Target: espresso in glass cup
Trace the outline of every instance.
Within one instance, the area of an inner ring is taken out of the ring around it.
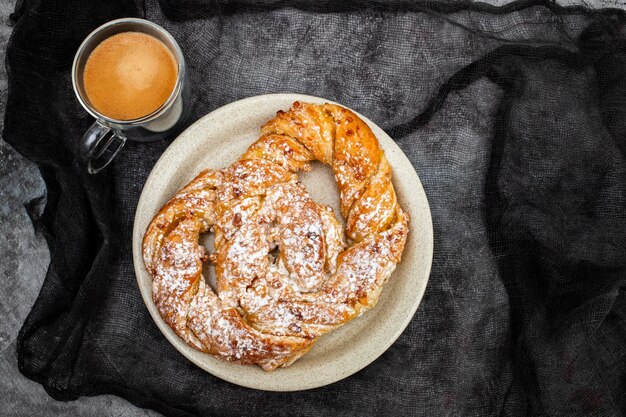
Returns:
[[[122,148],[127,139],[144,142],[163,139],[181,120],[188,103],[188,85],[184,57],[174,38],[164,29],[153,23],[139,18],[125,18],[109,22],[96,29],[83,41],[74,58],[72,76],[74,90],[80,103],[96,120],[82,137],[79,150],[80,157],[84,160],[90,173],[96,173],[108,165]]]

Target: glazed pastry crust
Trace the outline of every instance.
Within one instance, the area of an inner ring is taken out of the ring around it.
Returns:
[[[331,104],[320,105],[295,102],[287,112],[281,111],[261,128],[261,136],[235,163],[222,170],[205,170],[174,196],[155,216],[146,231],[143,242],[143,257],[146,268],[153,278],[153,299],[163,320],[190,346],[229,361],[241,364],[257,364],[267,371],[292,364],[309,350],[318,337],[342,325],[375,306],[384,285],[401,259],[408,232],[408,216],[399,205],[392,183],[392,169],[370,128],[350,110]],[[315,159],[332,167],[340,194],[341,213],[346,221],[346,233],[330,208],[315,203],[297,179],[297,172],[308,170]],[[202,270],[206,262],[215,263],[216,289],[212,289],[203,278]],[[209,254],[199,243],[200,234],[215,232],[214,252]]]

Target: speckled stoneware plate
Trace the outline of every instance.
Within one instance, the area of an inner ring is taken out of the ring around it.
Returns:
[[[159,159],[146,182],[138,204],[133,231],[133,258],[138,284],[148,310],[165,337],[186,357],[201,368],[218,377],[236,384],[257,389],[275,391],[291,391],[315,388],[341,380],[365,367],[381,355],[400,335],[410,321],[419,305],[429,277],[433,251],[433,232],[430,211],[422,185],[411,163],[400,149],[385,132],[364,116],[359,115],[372,129],[384,150],[393,170],[393,180],[399,201],[411,217],[409,234],[402,260],[386,285],[376,307],[338,329],[321,337],[307,354],[290,367],[267,373],[257,366],[246,366],[228,363],[193,349],[182,342],[161,318],[151,298],[151,278],[144,268],[141,247],[143,236],[151,219],[173,194],[205,168],[220,169],[232,163],[258,138],[260,127],[281,109],[287,110],[294,101],[322,103],[330,101],[315,97],[293,94],[274,94],[248,98],[222,107],[200,119],[180,135]],[[303,174],[299,177],[317,202],[331,205],[339,215],[339,199],[331,169],[316,162],[312,171]]]

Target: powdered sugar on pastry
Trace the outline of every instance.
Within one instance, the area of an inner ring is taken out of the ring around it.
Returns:
[[[351,111],[336,105],[315,105],[296,102],[288,112],[280,112],[261,129],[261,136],[238,161],[223,170],[202,172],[168,202],[154,218],[144,236],[143,249],[146,268],[153,276],[153,299],[163,319],[182,339],[195,348],[235,363],[260,365],[266,371],[289,365],[306,353],[318,337],[344,324],[375,305],[384,285],[400,260],[408,232],[408,217],[399,206],[391,181],[391,169],[375,137],[367,125]],[[341,210],[346,219],[347,245],[341,225],[330,208],[316,204],[297,180],[296,172],[309,169],[312,160],[318,160],[333,167],[340,194]],[[202,264],[210,259],[215,265],[217,294],[206,284],[202,276]],[[209,255],[198,243],[200,233],[215,232],[214,253]]]

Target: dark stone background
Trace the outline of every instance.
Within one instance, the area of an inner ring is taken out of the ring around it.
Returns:
[[[18,372],[15,345],[17,334],[39,291],[49,262],[49,255],[43,236],[35,233],[28,216],[25,204],[34,199],[45,195],[44,184],[35,165],[22,157],[0,139],[0,273],[2,280],[0,287],[0,416],[130,416],[159,415],[155,412],[137,408],[126,401],[114,396],[107,395],[90,398],[83,397],[76,401],[66,403],[56,401],[49,397],[40,385],[25,378]],[[0,0],[0,55],[4,63],[5,48],[11,32],[9,15],[14,9],[14,0]],[[559,5],[583,4],[592,8],[617,7],[626,9],[626,1],[612,0],[559,0]],[[0,69],[0,127],[2,129],[7,91],[6,73],[3,64]],[[499,5],[507,3],[507,0],[482,0],[486,2]]]

